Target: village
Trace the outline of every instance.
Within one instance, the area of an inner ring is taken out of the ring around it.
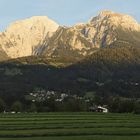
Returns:
[[[35,92],[29,93],[29,95],[26,95],[26,99],[29,100],[34,103],[37,102],[44,102],[50,99],[54,99],[52,100],[59,103],[62,103],[66,101],[64,100],[71,99],[72,99],[76,101],[81,101],[86,103],[87,105],[88,103],[88,108],[86,109],[90,112],[94,112],[107,113],[109,112],[107,105],[96,105],[92,100],[92,99],[76,95],[72,95],[64,93],[60,93],[53,91],[46,91],[42,89],[38,89],[40,90],[36,90]]]

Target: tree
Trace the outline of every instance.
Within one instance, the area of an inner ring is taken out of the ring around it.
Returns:
[[[121,100],[120,97],[113,97],[111,98],[110,96],[109,100],[109,104],[108,104],[110,112],[117,113],[119,112],[120,104]]]
[[[134,106],[134,113],[139,114],[140,114],[140,102],[136,102]]]
[[[30,110],[28,111],[32,112],[36,112],[37,110],[36,104],[32,103],[30,107]]]
[[[69,99],[66,99],[63,103],[65,107],[65,111],[77,112],[78,111],[86,111],[87,107],[85,101],[84,100],[72,98],[67,98]]]
[[[133,100],[121,100],[121,101],[119,105],[119,112],[122,113],[126,112],[127,113],[132,113],[134,110],[134,104]]]
[[[15,101],[17,102],[14,102],[11,108],[11,110],[16,112],[17,114],[17,112],[21,112],[23,108],[22,103],[19,101]]]
[[[2,101],[4,100],[0,98],[0,112],[2,112],[6,109],[6,105],[4,101]]]

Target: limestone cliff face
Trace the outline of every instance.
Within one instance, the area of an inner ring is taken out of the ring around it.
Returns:
[[[5,32],[1,33],[0,34],[0,45],[1,47],[6,53],[10,58],[14,58],[26,56],[34,55],[34,51],[36,46],[40,46],[43,40],[48,37],[48,38],[52,36],[53,32],[54,32],[57,30],[58,26],[55,22],[51,20],[47,17],[32,17],[32,18],[20,21],[18,21],[10,25]]]
[[[140,25],[130,16],[122,14],[115,13],[111,11],[103,11],[97,16],[93,18],[86,24],[78,24],[74,26],[70,27],[60,27],[57,31],[48,42],[44,43],[44,48],[42,53],[51,56],[66,54],[66,52],[72,52],[71,54],[77,54],[85,56],[91,54],[97,49],[103,47],[111,46],[116,42],[126,43],[130,45],[131,44],[132,45],[134,41],[138,42],[138,38],[137,40],[135,39],[140,37]],[[128,35],[131,39],[129,41],[128,39]],[[132,39],[131,34],[134,38]],[[137,34],[133,34],[136,33],[137,31]]]
[[[19,57],[35,55],[41,55],[58,57],[65,56],[72,56],[77,57],[81,56],[83,57],[92,54],[100,48],[104,47],[123,46],[139,46],[140,42],[140,25],[130,16],[123,14],[115,13],[111,11],[103,11],[97,16],[92,18],[85,24],[77,24],[71,27],[66,27],[60,26],[56,23],[46,17],[33,17],[29,19],[21,21],[18,21],[10,25],[4,33],[0,33],[0,42],[1,52],[5,52],[6,55],[11,58],[15,58]]]

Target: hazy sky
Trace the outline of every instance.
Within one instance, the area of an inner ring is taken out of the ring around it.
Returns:
[[[140,0],[0,0],[0,30],[4,30],[8,24],[17,20],[22,19],[33,16],[39,16],[44,15],[49,17],[57,22],[62,25],[72,25],[78,22],[84,22],[88,21],[91,17],[96,16],[99,11],[106,10],[112,10],[116,12],[126,13],[127,14],[131,15],[137,19],[139,23],[140,21]]]

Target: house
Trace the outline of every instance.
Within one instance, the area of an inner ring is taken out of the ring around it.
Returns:
[[[88,109],[93,112],[97,112],[108,113],[108,109],[107,108],[103,106],[104,107],[100,106],[98,106],[94,105],[96,106],[92,106]]]
[[[99,112],[108,113],[108,109],[104,107],[100,106],[98,106],[97,109],[96,113],[97,112]]]

